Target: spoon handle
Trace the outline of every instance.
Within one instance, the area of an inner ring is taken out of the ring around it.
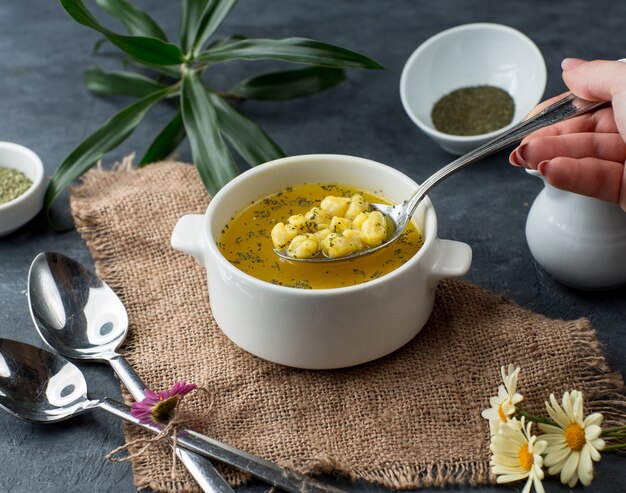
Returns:
[[[123,356],[115,353],[114,355],[107,360],[117,376],[119,377],[124,386],[125,386],[136,401],[144,400],[145,395],[146,385],[134,369]]]
[[[520,142],[526,136],[539,129],[582,114],[593,110],[607,103],[604,101],[590,101],[584,100],[570,93],[544,109],[536,115],[521,122],[506,132],[453,161],[436,172],[424,181],[418,188],[411,198],[407,200],[408,217],[412,216],[421,201],[433,187],[449,176],[468,165],[476,162],[509,146]]]
[[[221,475],[217,472],[212,464],[207,458],[185,449],[176,446],[176,453],[187,469],[192,475],[202,490],[207,493],[234,493],[234,491]],[[114,371],[132,395],[135,400],[140,401],[145,397],[144,392],[147,387],[131,365],[120,354],[117,354],[108,360]]]
[[[296,472],[286,469],[266,460],[193,431],[184,429],[177,437],[177,443],[181,446],[194,452],[219,461],[246,472],[257,478],[286,491],[294,493],[345,493],[343,490]],[[158,434],[161,430],[155,425],[140,423],[138,419],[131,415],[129,407],[111,399],[106,398],[99,401],[92,401],[91,407],[98,407],[123,419]]]

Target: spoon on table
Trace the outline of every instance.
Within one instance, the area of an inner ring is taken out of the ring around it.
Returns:
[[[374,203],[370,204],[373,211],[379,211],[390,218],[394,226],[394,232],[389,239],[377,246],[339,257],[327,257],[320,254],[310,258],[297,258],[287,255],[285,250],[273,249],[277,255],[287,260],[299,262],[326,262],[346,260],[369,254],[382,249],[399,238],[421,202],[428,192],[445,179],[466,166],[474,163],[504,148],[519,142],[525,137],[536,130],[590,111],[604,105],[605,101],[587,101],[570,94],[564,97],[547,107],[535,116],[523,121],[506,132],[464,155],[440,169],[422,183],[410,198],[400,204],[392,206]]]
[[[74,359],[109,363],[137,402],[143,399],[146,386],[125,359],[116,351],[125,338],[128,330],[128,318],[123,304],[109,286],[96,275],[74,260],[61,254],[45,252],[38,255],[31,264],[28,285],[28,297],[32,318],[41,337],[49,347],[63,356]],[[227,493],[234,491],[206,458],[177,447],[176,453],[204,492]]]
[[[128,406],[107,398],[92,400],[87,397],[87,385],[82,373],[77,367],[61,356],[22,342],[0,338],[0,407],[19,418],[36,423],[47,423],[61,421],[95,408],[99,408],[150,431],[158,434],[162,429],[156,425],[141,423],[131,414]],[[280,467],[275,464],[232,447],[220,443],[208,437],[189,430],[181,430],[177,435],[177,444],[194,452],[215,459],[242,470],[272,485],[293,493],[340,493],[342,490],[309,477]]]

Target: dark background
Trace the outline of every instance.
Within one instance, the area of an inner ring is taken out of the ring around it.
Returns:
[[[617,59],[626,56],[625,2],[463,0],[401,1],[241,0],[217,33],[238,33],[253,37],[310,37],[360,51],[380,61],[387,69],[379,72],[350,71],[348,81],[326,93],[298,100],[274,103],[244,102],[240,109],[262,125],[288,154],[337,153],[361,156],[392,165],[420,182],[452,158],[413,125],[401,107],[398,88],[402,65],[415,48],[430,36],[449,27],[472,22],[497,22],[517,28],[533,39],[544,55],[548,70],[547,97],[564,91],[559,64],[563,57]],[[529,206],[543,184],[507,164],[507,154],[501,153],[455,176],[430,194],[439,216],[439,237],[464,241],[472,246],[475,258],[467,279],[489,290],[507,296],[527,308],[550,317],[566,319],[588,317],[597,330],[611,368],[626,375],[625,289],[589,293],[566,288],[555,281],[532,260],[525,241],[524,226]],[[42,158],[49,176],[72,149],[130,101],[125,98],[106,98],[87,93],[82,82],[82,71],[90,65],[122,70],[121,57],[109,44],[95,57],[91,49],[100,36],[71,20],[56,1],[22,0],[0,2],[0,139],[28,146]],[[120,422],[98,411],[61,424],[37,427],[0,412],[0,492],[135,491],[130,464],[107,464],[103,455],[123,442]],[[59,251],[92,266],[88,250],[76,232],[55,233],[40,216],[10,236],[0,238],[0,335],[40,345],[30,321],[25,293],[29,264],[37,253],[44,250]],[[132,138],[106,158],[107,165],[135,150],[140,157],[150,141],[172,116],[174,109],[165,105],[154,108]],[[596,468],[596,478],[589,492],[626,492],[625,457],[607,456]],[[207,73],[212,87],[223,88],[245,76],[275,68],[275,63],[227,63]],[[146,7],[174,40],[178,29],[179,2],[137,1],[138,6]],[[119,386],[108,367],[95,366],[85,368],[92,395],[120,396]],[[453,488],[479,492],[520,491],[523,484],[511,487]],[[552,478],[544,483],[548,491],[570,491]],[[352,491],[384,491],[361,483],[348,486]],[[87,3],[104,23],[115,26],[91,1]],[[255,483],[241,491],[266,491],[266,485]],[[190,160],[188,147],[181,147],[181,160]],[[65,200],[59,201],[61,213],[68,208]]]

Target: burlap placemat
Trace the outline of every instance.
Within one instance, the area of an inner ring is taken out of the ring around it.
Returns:
[[[624,419],[623,379],[609,371],[593,329],[586,320],[556,321],[530,312],[503,298],[460,280],[445,281],[439,287],[433,313],[425,328],[405,347],[378,361],[347,369],[330,371],[307,371],[284,367],[259,359],[238,348],[217,328],[209,307],[204,269],[187,256],[170,248],[169,239],[174,226],[181,214],[204,211],[209,201],[193,166],[167,161],[136,170],[122,164],[110,173],[96,168],[85,175],[83,184],[71,191],[71,208],[78,229],[93,254],[98,272],[120,296],[129,312],[130,332],[122,351],[152,389],[167,389],[174,379],[186,379],[209,388],[216,402],[198,430],[224,442],[304,473],[337,472],[393,488],[489,483],[489,426],[480,414],[500,382],[499,367],[510,362],[522,366],[520,385],[528,409],[543,414],[543,402],[550,392],[560,393],[573,387],[586,393],[590,410],[603,412],[608,423]],[[180,464],[174,481],[170,476],[171,456],[155,450],[133,461],[136,485],[160,491],[198,491],[192,479]],[[248,479],[231,469],[220,469],[234,485]],[[202,415],[206,401],[194,399],[189,411]],[[142,435],[135,427],[125,428],[128,441]]]

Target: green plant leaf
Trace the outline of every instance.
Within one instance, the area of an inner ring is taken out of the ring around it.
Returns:
[[[183,76],[181,98],[181,105],[183,120],[191,146],[193,161],[208,192],[213,195],[223,186],[238,174],[237,168],[219,132],[217,116],[210,97],[205,88],[198,73],[193,71],[186,71]]]
[[[181,13],[180,44],[184,53],[189,53],[194,42],[198,24],[202,14],[209,2],[209,0],[183,0]]]
[[[92,49],[92,54],[96,55],[104,44],[108,42],[108,38],[104,37],[96,41]]]
[[[208,94],[216,111],[217,118],[221,132],[225,136],[232,146],[241,156],[248,163],[253,166],[286,156],[282,150],[263,130],[260,126],[242,114],[231,106],[222,98],[213,94]]]
[[[238,41],[247,39],[245,35],[233,34],[235,35],[230,35],[220,39],[216,39],[209,44],[206,48],[213,48],[221,46]]]
[[[107,29],[98,22],[85,6],[82,0],[60,0],[61,4],[71,17],[76,21],[99,32],[105,36],[115,45],[139,61],[153,65],[177,65],[184,62],[184,57],[179,47],[156,38],[139,36],[126,36],[115,33]]]
[[[166,87],[164,84],[137,73],[124,71],[114,72],[106,72],[99,68],[91,68],[84,71],[84,82],[88,90],[98,93],[144,97]]]
[[[303,38],[288,38],[279,40],[271,39],[250,39],[237,42],[203,51],[196,57],[197,61],[209,63],[218,63],[237,59],[252,60],[272,59],[295,63],[299,63],[336,68],[349,68],[382,69],[381,65],[373,59],[347,49],[333,45]]]
[[[346,79],[345,72],[341,69],[322,67],[309,67],[303,69],[270,73],[245,79],[229,90],[227,94],[242,98],[262,100],[284,100],[311,95],[328,89],[340,83]]]
[[[195,54],[200,50],[205,43],[219,26],[237,2],[237,0],[211,0],[205,7],[197,25],[193,43],[190,51]]]
[[[156,22],[149,15],[125,0],[96,0],[97,4],[110,14],[119,19],[126,27],[131,35],[153,37],[167,42],[167,36]]]
[[[141,121],[148,110],[156,103],[167,96],[173,89],[168,87],[143,98],[128,106],[119,113],[107,121],[101,128],[91,135],[72,151],[61,164],[52,177],[45,194],[44,204],[50,221],[50,207],[55,200],[65,187],[69,185],[89,169],[108,152],[116,147],[129,137]]]
[[[123,59],[123,68],[126,69],[131,65],[142,69],[146,68],[153,71],[157,72],[159,75],[168,77],[177,81],[181,78],[180,66],[168,66],[148,64],[140,61],[129,56],[128,56]]]
[[[171,155],[186,137],[186,131],[184,126],[181,112],[179,111],[169,123],[164,128],[154,140],[143,156],[138,166],[141,167],[164,159]]]

